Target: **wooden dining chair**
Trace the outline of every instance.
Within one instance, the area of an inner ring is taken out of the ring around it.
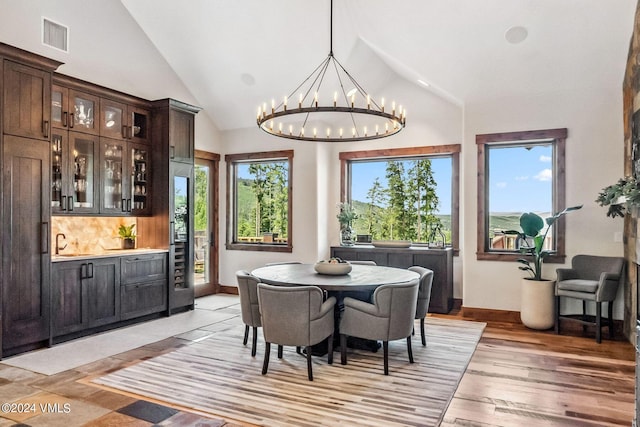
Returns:
[[[255,357],[256,353],[257,337],[257,328],[261,326],[261,319],[258,300],[257,289],[257,284],[261,281],[248,272],[240,269],[236,274],[238,285],[238,291],[240,299],[242,321],[245,325],[245,328],[243,344],[246,345],[248,340],[249,328],[253,328],[252,341],[251,357]]]
[[[434,272],[432,270],[419,266],[413,266],[408,269],[420,274],[420,279],[415,316],[415,319],[420,319],[420,328],[422,345],[426,347],[425,322],[425,318],[428,312]]]
[[[328,337],[328,363],[332,365],[333,359],[334,309],[336,297],[330,297],[323,302],[323,291],[315,286],[298,286],[294,287],[276,286],[258,283],[258,296],[262,321],[262,327],[265,343],[265,353],[262,374],[266,374],[268,369],[271,343],[278,344],[278,358],[282,358],[282,346],[306,346],[308,380],[313,381],[311,352],[309,347],[322,341]]]
[[[388,376],[388,342],[394,340],[405,338],[410,363],[414,363],[411,345],[411,338],[417,301],[419,281],[416,279],[406,284],[390,284],[380,286],[373,292],[373,304],[347,297],[344,300],[344,312],[339,326],[341,353],[341,361],[342,365],[347,365],[347,335],[371,340],[383,340],[384,374]]]

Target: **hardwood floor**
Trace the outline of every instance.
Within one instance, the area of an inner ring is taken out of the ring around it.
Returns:
[[[489,322],[476,351],[446,413],[442,426],[486,427],[491,426],[517,427],[524,426],[630,426],[633,417],[634,395],[635,350],[631,344],[621,339],[614,341],[604,339],[601,345],[596,344],[592,333],[582,336],[582,330],[569,330],[566,335],[557,336],[551,331],[530,331],[517,322]],[[30,402],[59,403],[61,412],[69,404],[70,413],[0,413],[0,427],[13,425],[50,426],[149,426],[153,425],[192,426],[233,426],[241,424],[184,412],[91,386],[87,380],[185,345],[188,341],[177,338],[171,338],[52,376],[38,374],[0,363],[0,402]],[[445,318],[463,318],[459,310],[446,315],[436,315]]]

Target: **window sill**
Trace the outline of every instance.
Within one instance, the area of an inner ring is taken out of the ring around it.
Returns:
[[[509,252],[491,251],[493,252],[482,252],[476,254],[477,260],[496,261],[511,261],[515,262],[517,259],[524,258],[530,258],[530,256],[524,255],[519,253]],[[562,254],[556,254],[548,256],[544,259],[544,263],[555,264],[561,264],[565,263],[566,255]]]
[[[226,250],[258,251],[275,252],[285,252],[292,253],[292,246],[279,244],[277,245],[273,244],[257,243],[226,243]]]

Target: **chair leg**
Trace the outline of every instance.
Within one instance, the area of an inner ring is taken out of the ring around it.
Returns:
[[[588,321],[587,315],[586,304],[586,300],[582,300],[582,311],[583,309],[582,316],[582,320],[586,322],[587,321]],[[583,333],[585,333],[587,329],[587,325],[585,324],[583,324],[582,330],[583,328]]]
[[[388,341],[383,341],[383,349],[384,369],[384,375],[388,375]]]
[[[411,336],[407,337],[407,349],[410,363],[414,363],[412,348],[411,341]]]
[[[609,301],[607,302],[608,308],[608,319],[609,335],[610,339],[614,339],[614,335],[613,316],[613,301]]]
[[[556,334],[560,334],[560,296],[556,296],[555,299],[555,315],[554,330]]]
[[[599,345],[601,342],[601,321],[602,323],[601,317],[602,303],[600,302],[596,302],[596,340]]]
[[[269,362],[270,348],[270,344],[269,342],[265,342],[265,349],[264,360],[263,364],[262,375],[264,375],[267,373]]]
[[[334,334],[332,332],[328,339],[328,364],[333,364],[333,338]]]
[[[425,319],[421,317],[420,321],[421,337],[423,346],[426,346],[425,324]]]
[[[310,347],[307,350],[307,361],[308,377],[309,381],[313,381],[312,364]]]
[[[347,340],[346,339],[346,335],[342,334],[340,334],[340,338],[341,358],[341,364],[346,366],[347,362],[347,355],[346,344]]]
[[[252,354],[251,352],[252,357],[255,357],[256,356],[257,344],[257,327],[253,327],[252,340]]]
[[[412,330],[412,335],[415,335],[415,327],[413,327]]]
[[[298,354],[302,354],[302,347],[300,346],[296,346],[296,353]]]
[[[283,355],[283,345],[278,345],[278,351],[277,355],[278,359],[282,359]]]
[[[249,330],[249,326],[247,325],[245,325],[245,330],[244,334],[243,345],[246,345],[248,341]]]

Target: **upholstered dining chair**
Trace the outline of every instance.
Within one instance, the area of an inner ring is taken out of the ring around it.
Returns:
[[[405,338],[407,343],[407,349],[410,363],[414,363],[411,345],[411,337],[417,300],[419,281],[416,279],[406,284],[392,284],[380,286],[373,292],[373,304],[347,297],[344,301],[344,312],[339,326],[341,353],[341,361],[342,365],[347,365],[347,335],[371,340],[383,340],[384,375],[388,375],[388,342],[394,340]]]
[[[253,328],[252,339],[252,347],[251,354],[253,358],[256,354],[257,334],[257,328],[261,326],[261,319],[260,315],[257,291],[257,284],[261,281],[247,271],[241,270],[236,272],[241,309],[241,314],[242,320],[245,325],[245,330],[243,344],[246,345],[248,340],[249,328]]]
[[[308,379],[313,382],[311,351],[309,347],[322,341],[328,337],[328,363],[332,365],[333,359],[334,309],[336,301],[335,297],[330,297],[324,302],[322,289],[315,286],[298,286],[294,287],[276,286],[258,283],[258,294],[265,345],[264,361],[262,375],[266,374],[268,370],[271,343],[278,344],[278,358],[282,358],[282,346],[307,346],[306,352]]]
[[[426,347],[425,322],[425,318],[428,312],[434,272],[432,270],[419,266],[413,266],[408,268],[410,270],[420,274],[419,282],[419,286],[415,316],[415,319],[420,319],[420,328],[422,345]]]
[[[366,265],[375,266],[378,264],[374,261],[364,260],[347,260],[350,264],[357,265]]]
[[[577,255],[572,258],[571,268],[558,268],[555,292],[556,297],[555,332],[560,334],[560,323],[561,319],[576,321],[585,325],[596,325],[596,342],[601,344],[602,312],[602,303],[607,301],[608,311],[607,325],[609,330],[610,339],[614,336],[613,319],[613,303],[616,297],[619,285],[623,279],[624,259],[620,257],[615,257],[584,255]],[[561,296],[582,300],[582,314],[561,314],[560,301]],[[592,316],[586,316],[586,301],[594,301],[596,305],[595,322]]]

